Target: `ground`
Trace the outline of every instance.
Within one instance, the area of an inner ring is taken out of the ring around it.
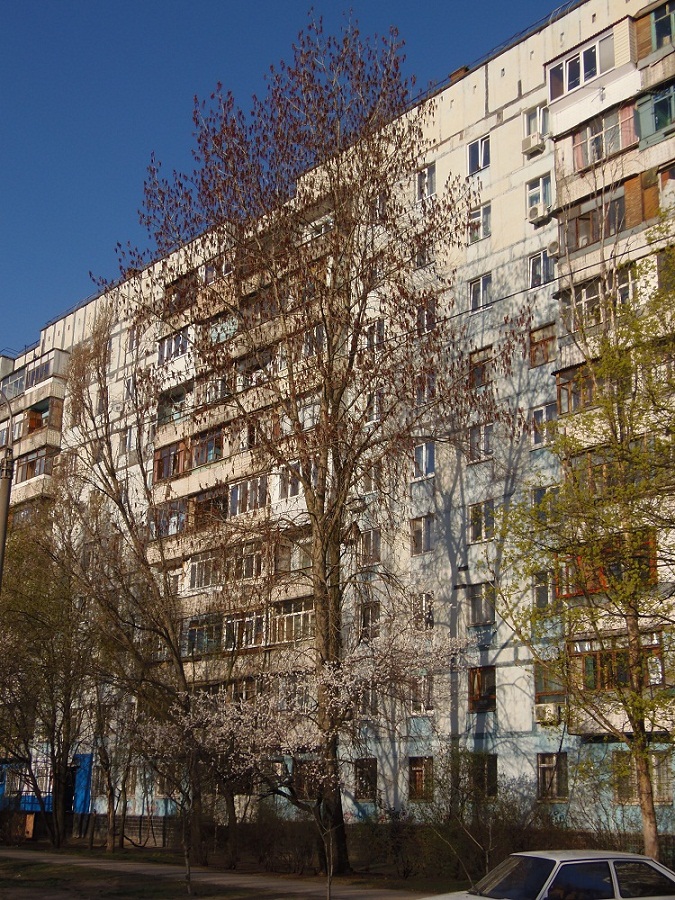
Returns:
[[[124,900],[176,900],[187,896],[184,869],[174,862],[167,863],[128,853],[108,857],[83,851],[54,853],[37,848],[24,846],[19,848],[0,847],[0,900],[90,900],[94,898]],[[296,897],[317,900],[326,898],[326,884],[323,878],[312,876],[302,878],[226,871],[214,869],[196,869],[193,875],[191,888],[193,897],[224,898],[231,900],[291,900]],[[332,900],[415,900],[423,896],[451,889],[453,885],[428,883],[413,886],[407,880],[398,882],[367,877],[354,876],[335,880],[332,889]]]

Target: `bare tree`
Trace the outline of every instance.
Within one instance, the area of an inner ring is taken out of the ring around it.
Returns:
[[[245,113],[221,90],[195,109],[197,167],[191,175],[164,180],[157,164],[150,166],[144,218],[161,258],[150,266],[142,255],[128,256],[124,273],[132,275],[135,327],[141,335],[159,327],[158,366],[144,369],[138,380],[159,399],[158,456],[153,501],[190,504],[177,477],[202,462],[218,461],[216,478],[203,476],[225,560],[223,572],[232,609],[254,615],[265,582],[268,618],[274,619],[289,581],[295,592],[286,596],[307,601],[307,628],[299,636],[301,658],[288,665],[288,645],[245,665],[264,665],[281,676],[294,668],[314,670],[316,732],[311,749],[320,764],[311,799],[338,873],[349,868],[340,789],[340,736],[354,712],[359,692],[337,690],[348,661],[382,610],[382,621],[405,610],[409,624],[412,587],[406,574],[406,559],[433,540],[433,518],[410,525],[405,486],[414,466],[426,465],[414,448],[458,440],[472,417],[509,421],[511,413],[498,405],[486,375],[488,368],[508,370],[520,321],[505,320],[502,341],[478,359],[453,317],[453,256],[467,237],[468,211],[476,199],[461,179],[440,180],[442,164],[430,157],[434,99],[412,105],[396,32],[382,41],[364,42],[352,23],[337,37],[325,36],[320,23],[312,22],[296,43],[292,61],[270,72],[267,95]],[[247,566],[253,566],[257,589],[239,587]],[[190,463],[160,463],[185,453]],[[297,789],[281,791],[300,806]],[[271,643],[288,642],[270,627]],[[303,554],[302,573],[291,560]],[[179,406],[178,417],[160,411]]]

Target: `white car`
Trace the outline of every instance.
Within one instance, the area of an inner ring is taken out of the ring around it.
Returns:
[[[630,853],[595,851],[561,850],[528,852],[511,855],[489,873],[470,890],[436,895],[432,900],[475,900],[476,896],[496,900],[614,900],[618,898],[651,898],[655,900],[675,900],[675,873],[648,857]]]

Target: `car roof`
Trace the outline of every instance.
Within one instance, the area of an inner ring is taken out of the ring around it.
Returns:
[[[573,861],[602,859],[627,859],[650,860],[650,858],[639,854],[619,851],[589,850],[582,850],[564,849],[562,850],[548,850],[528,851],[512,854],[515,856],[519,856],[545,858],[555,861]]]

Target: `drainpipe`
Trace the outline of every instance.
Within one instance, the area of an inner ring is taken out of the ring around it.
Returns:
[[[2,586],[2,580],[9,511],[11,486],[14,466],[13,453],[13,417],[10,403],[4,391],[0,388],[0,397],[6,405],[9,412],[8,439],[4,457],[0,462],[0,590]]]

